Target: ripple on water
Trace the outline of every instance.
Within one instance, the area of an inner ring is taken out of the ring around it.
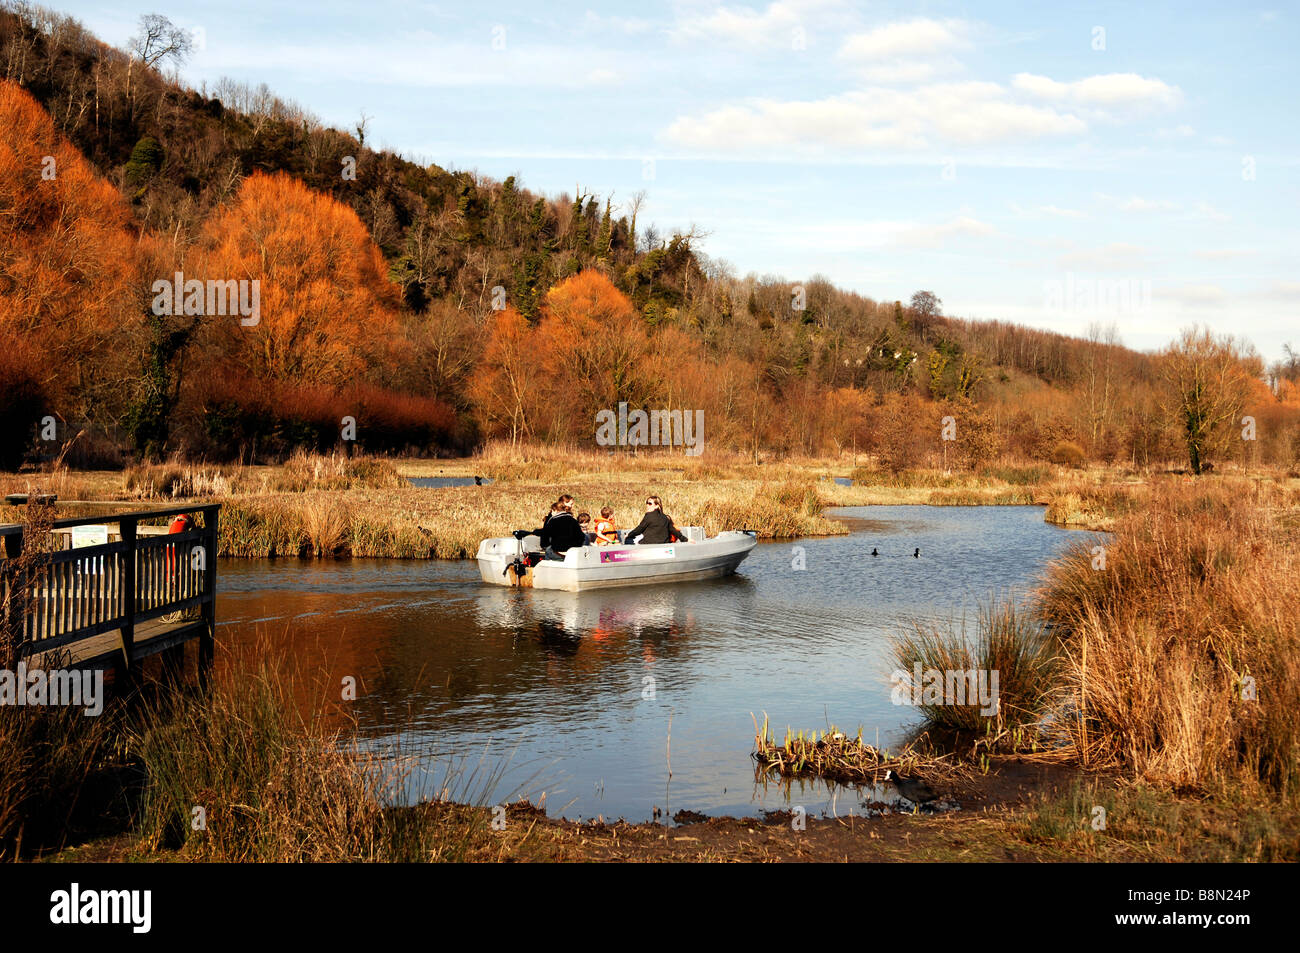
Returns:
[[[222,638],[248,639],[261,628],[285,639],[331,677],[358,676],[363,689],[353,709],[368,744],[398,743],[425,766],[410,783],[427,783],[449,764],[486,757],[501,773],[499,793],[526,787],[569,816],[649,819],[654,806],[685,807],[715,816],[802,805],[812,814],[839,808],[859,795],[825,785],[794,789],[755,781],[751,758],[753,721],[768,713],[773,729],[824,729],[832,722],[887,746],[899,743],[912,712],[890,703],[891,637],[909,620],[971,622],[992,591],[1023,595],[1049,560],[1082,534],[1046,525],[1038,507],[901,507],[845,508],[834,515],[852,520],[850,536],[759,544],[732,579],[578,594],[511,590],[481,584],[473,561],[223,561],[220,575]],[[892,805],[871,791],[857,803]]]

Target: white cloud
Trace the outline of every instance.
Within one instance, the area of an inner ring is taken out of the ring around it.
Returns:
[[[1061,256],[1056,260],[1062,269],[1088,269],[1106,272],[1130,272],[1136,269],[1146,269],[1147,248],[1133,244],[1116,242],[1098,248],[1078,250]]]
[[[578,89],[607,83],[618,67],[627,68],[627,55],[598,48],[577,49],[560,45],[535,45],[517,41],[513,32],[505,33],[506,47],[498,51],[491,47],[492,34],[484,32],[482,42],[443,39],[425,31],[416,31],[389,42],[367,44],[358,42],[307,44],[286,42],[254,47],[222,45],[217,53],[210,44],[208,68],[214,73],[264,75],[269,62],[276,71],[305,79],[338,80],[413,88],[446,87],[458,88],[511,87]],[[589,64],[587,70],[574,69],[574,63]]]
[[[1083,219],[1088,217],[1087,213],[1081,210],[1059,207],[1055,205],[1043,205],[1027,208],[1022,206],[1018,203],[1014,202],[1010,204],[1011,211],[1017,215],[1026,217],[1043,216],[1058,218]]]
[[[1014,77],[1013,86],[1019,91],[1038,99],[1103,109],[1119,107],[1166,107],[1178,105],[1182,97],[1181,90],[1160,80],[1133,73],[1102,74],[1070,82],[1061,82],[1044,76],[1021,72]]]
[[[1133,195],[1130,199],[1119,201],[1118,207],[1123,211],[1142,212],[1167,211],[1178,211],[1181,207],[1178,203],[1166,200],[1157,200],[1147,199]]]
[[[873,62],[936,54],[966,45],[965,34],[968,28],[962,20],[948,20],[916,19],[909,21],[894,23],[849,36],[838,53],[841,58],[851,62]]]
[[[776,0],[761,10],[742,6],[718,6],[705,13],[697,13],[680,18],[670,32],[676,40],[697,40],[702,39],[721,40],[747,47],[783,46],[789,48],[796,38],[796,31],[801,31],[798,35],[806,38],[809,29],[808,18],[840,5],[836,0]]]
[[[730,105],[699,116],[681,116],[666,129],[665,138],[680,145],[729,152],[757,149],[778,149],[815,153],[825,149],[880,149],[921,151],[941,144],[974,145],[1045,136],[1077,135],[1086,131],[1086,124],[1076,116],[1048,107],[1021,104],[1008,99],[1004,88],[995,83],[966,82],[931,85],[908,91],[875,87],[810,101],[755,100],[743,105]]]
[[[1258,253],[1254,249],[1234,248],[1224,248],[1220,249],[1204,249],[1193,252],[1196,257],[1207,260],[1231,260],[1254,256]]]
[[[806,250],[822,257],[831,249],[840,254],[906,247],[917,249],[935,249],[953,241],[997,235],[993,226],[969,216],[962,216],[947,222],[933,223],[904,220],[874,220],[827,222],[794,226],[786,222],[775,224],[765,221],[747,221],[743,226],[747,234],[786,249]]]
[[[963,216],[946,223],[927,225],[917,225],[899,230],[897,237],[900,244],[921,248],[935,248],[946,244],[950,239],[988,236],[996,234],[996,230],[993,226],[970,217]]]
[[[657,27],[652,21],[638,17],[608,16],[603,16],[591,10],[587,10],[584,19],[584,24],[586,28],[594,32],[619,32],[631,35],[645,34],[654,31]]]
[[[1171,299],[1183,305],[1194,307],[1219,305],[1227,299],[1227,293],[1223,288],[1217,285],[1205,283],[1198,284],[1187,284],[1167,289],[1162,289],[1161,296]]]
[[[884,84],[914,84],[929,80],[941,74],[958,72],[962,67],[951,51],[969,45],[966,37],[970,28],[964,21],[918,19],[890,24],[847,37],[836,57],[868,82]]]

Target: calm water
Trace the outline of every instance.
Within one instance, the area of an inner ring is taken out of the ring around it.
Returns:
[[[472,561],[223,561],[220,576],[221,638],[247,639],[261,629],[291,641],[337,680],[352,674],[361,684],[356,710],[365,735],[376,745],[391,745],[400,730],[402,753],[438,780],[452,763],[503,768],[494,799],[524,794],[567,817],[648,820],[654,807],[743,815],[800,803],[811,813],[829,808],[832,795],[824,784],[784,789],[756,784],[751,758],[754,714],[768,713],[775,730],[839,726],[886,745],[900,741],[912,710],[891,704],[889,638],[908,619],[969,622],[992,593],[1023,595],[1047,562],[1080,534],[1046,525],[1038,507],[945,507],[901,506],[839,509],[854,530],[849,537],[760,544],[732,578],[699,583],[572,594],[484,586]],[[792,569],[801,547],[806,570]],[[850,792],[835,792],[841,812]],[[670,720],[672,779],[668,779]]]
[[[411,485],[417,488],[437,488],[471,486],[477,485],[474,477],[413,477],[408,479]],[[482,478],[482,485],[490,485],[493,481],[489,478]]]

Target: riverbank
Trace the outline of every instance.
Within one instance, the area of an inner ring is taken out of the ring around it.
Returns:
[[[160,464],[119,472],[69,472],[0,475],[0,492],[51,492],[59,496],[58,516],[91,515],[167,501],[222,502],[220,555],[234,557],[470,558],[482,539],[537,526],[559,493],[574,495],[578,508],[596,514],[602,506],[613,506],[618,524],[629,529],[640,517],[646,492],[658,492],[678,525],[701,525],[709,535],[727,529],[750,529],[769,539],[844,534],[847,526],[822,514],[830,507],[884,505],[1042,505],[1046,522],[1073,528],[1110,531],[1122,516],[1146,506],[1153,492],[1170,486],[1192,494],[1209,486],[1268,505],[1294,509],[1300,505],[1300,481],[1280,471],[1217,474],[1198,477],[1156,471],[1136,473],[1115,468],[1069,469],[1040,464],[988,466],[975,473],[916,469],[899,473],[854,467],[846,460],[811,460],[774,463],[709,462],[677,455],[619,455],[531,450],[509,458],[499,451],[458,461],[299,456],[279,466],[211,467],[199,464]],[[409,481],[421,478],[460,478],[471,485],[417,488]],[[0,506],[0,521],[20,521],[21,509]],[[486,485],[469,482],[478,475]]]
[[[411,761],[364,747],[338,685],[285,645],[222,647],[212,689],[164,696],[146,691],[97,719],[0,706],[0,748],[27,755],[0,760],[0,854],[25,858],[248,861],[399,860],[942,860],[1219,861],[1300,860],[1300,672],[1300,540],[1295,517],[1260,490],[1261,503],[1244,500],[1226,483],[1197,483],[1195,493],[1170,483],[1122,518],[1101,562],[1089,543],[1080,543],[1052,562],[1030,609],[1054,640],[1054,665],[1033,678],[1043,690],[1006,694],[1007,705],[1034,717],[1004,724],[1001,704],[984,729],[943,755],[962,762],[960,789],[942,789],[955,776],[914,766],[950,810],[865,816],[859,795],[845,788],[831,817],[809,817],[802,831],[786,811],[761,818],[701,818],[673,810],[679,825],[564,822],[518,804],[501,811],[492,777],[453,777],[426,804],[385,808]],[[1025,685],[1022,642],[998,641],[1003,692]],[[922,706],[918,728],[939,737],[940,722]],[[960,647],[936,642],[963,669],[972,667]],[[856,711],[835,710],[827,715],[851,725]],[[928,706],[948,720],[958,708]]]
[[[897,811],[869,816],[859,811],[835,817],[810,816],[798,830],[789,811],[744,818],[683,815],[684,823],[577,822],[551,818],[525,802],[505,806],[503,811],[448,803],[398,809],[411,827],[433,824],[452,835],[451,845],[412,860],[482,862],[611,862],[708,863],[712,862],[1071,863],[1292,862],[1300,861],[1300,817],[1294,812],[1177,795],[1166,789],[1124,782],[1112,777],[1087,775],[1068,768],[1004,759],[993,766],[983,791],[965,799],[959,810],[931,813]],[[186,848],[151,848],[134,835],[126,833],[98,838],[40,856],[44,862],[183,862],[192,858]],[[1099,829],[1092,824],[1096,806],[1106,807],[1106,826]]]

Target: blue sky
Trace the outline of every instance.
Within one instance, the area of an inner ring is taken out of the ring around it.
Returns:
[[[1003,319],[1081,335],[1091,322],[1113,323],[1130,347],[1158,348],[1192,322],[1248,338],[1272,361],[1286,340],[1300,347],[1300,235],[1297,230],[1300,7],[1199,4],[848,3],[837,0],[652,4],[174,2],[158,7],[53,0],[105,40],[124,45],[143,12],[159,12],[197,33],[198,48],[181,75],[194,86],[226,76],[268,86],[334,125],[351,128],[363,111],[370,117],[368,140],[411,158],[500,177],[515,173],[529,188],[553,194],[580,186],[622,201],[645,189],[643,216],[665,230],[693,224],[707,233],[701,250],[737,271],[799,280],[816,274],[880,300],[905,299],[921,287],[936,292],[955,316]]]

